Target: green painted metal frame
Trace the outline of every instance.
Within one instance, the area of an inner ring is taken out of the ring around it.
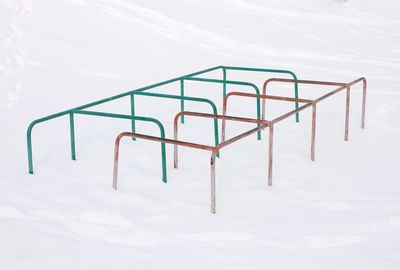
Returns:
[[[28,163],[29,173],[33,174],[32,136],[32,131],[34,126],[40,123],[48,121],[62,116],[69,115],[70,123],[71,156],[72,160],[76,160],[75,147],[75,135],[74,114],[81,114],[116,118],[127,119],[131,120],[131,128],[134,133],[136,129],[135,122],[136,120],[156,123],[160,128],[161,135],[165,137],[165,130],[160,121],[154,118],[139,116],[135,116],[135,104],[134,95],[140,95],[174,99],[179,99],[180,103],[181,111],[184,111],[184,100],[203,102],[210,104],[216,116],[217,110],[215,104],[210,100],[202,98],[185,96],[184,91],[184,80],[200,81],[223,84],[223,96],[226,96],[227,84],[246,85],[253,87],[259,96],[259,88],[253,84],[248,82],[232,81],[227,81],[227,70],[233,70],[259,72],[282,73],[291,75],[294,80],[298,80],[296,76],[293,72],[288,70],[270,69],[242,67],[222,66],[218,66],[192,73],[172,79],[164,81],[134,90],[126,92],[96,101],[77,107],[47,116],[35,120],[30,123],[27,130],[27,143]],[[131,111],[131,115],[127,115],[88,111],[81,111],[84,109],[122,98],[130,95]],[[172,95],[143,92],[144,91],[172,83],[180,81],[180,96]],[[219,80],[203,78],[192,78],[195,76],[214,71],[219,70],[221,68],[223,72],[223,79]],[[163,177],[163,181],[166,182],[165,145],[162,143]],[[215,134],[215,142],[218,146],[218,122],[215,118],[214,124]],[[298,84],[294,83],[295,93],[295,98],[298,98]],[[259,118],[259,99],[257,99],[257,115]],[[299,116],[296,112],[296,121],[299,122]],[[183,115],[180,122],[184,123]],[[294,105],[298,108],[298,102]]]

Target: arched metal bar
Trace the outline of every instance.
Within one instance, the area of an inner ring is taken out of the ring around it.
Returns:
[[[202,78],[194,77],[196,78],[188,77],[183,79],[187,80],[203,82],[214,83],[219,83],[224,85],[228,84],[235,85],[239,85],[251,87],[255,90],[255,92],[258,96],[260,95],[260,91],[258,87],[254,84],[249,82],[238,81],[224,80],[212,79],[206,78]],[[260,100],[258,97],[256,101],[257,111],[257,119],[261,120]],[[261,140],[261,132],[258,132],[257,135],[258,140]]]
[[[234,121],[259,124],[263,124],[265,125],[269,123],[265,120],[261,120],[250,118],[239,117],[222,115],[218,115],[203,113],[187,111],[185,111],[178,113],[174,118],[174,140],[178,140],[178,120],[181,116],[185,115],[190,116],[205,118],[218,119]],[[174,168],[178,168],[178,145],[174,145]]]
[[[228,70],[232,70],[247,71],[256,72],[275,73],[287,74],[291,76],[293,80],[298,81],[297,77],[295,73],[289,70],[277,69],[256,68],[248,67],[240,67],[224,66],[223,68],[227,69]],[[299,97],[298,90],[298,84],[296,81],[294,84],[294,95],[296,99]],[[299,109],[299,104],[295,101],[295,109]],[[299,122],[299,115],[297,112],[296,117],[296,122]]]
[[[240,96],[245,97],[258,98],[262,99],[263,102],[267,99],[284,101],[288,101],[298,103],[309,103],[314,101],[308,99],[304,99],[285,97],[280,96],[264,95],[257,95],[249,93],[237,92],[229,92],[225,97],[223,103],[223,115],[226,115],[228,102],[229,97],[234,96]],[[226,129],[226,121],[222,119],[222,128],[221,132],[222,136],[221,139],[222,143],[225,139]],[[261,120],[265,120],[265,116],[264,118],[263,116]]]
[[[134,95],[138,95],[154,97],[165,98],[181,100],[186,100],[190,101],[206,103],[210,105],[212,109],[214,115],[218,114],[216,106],[211,100],[204,98],[195,97],[187,96],[180,96],[176,95],[164,94],[145,92],[135,92]],[[218,145],[219,141],[219,132],[218,123],[217,119],[214,119],[214,135],[215,145]]]

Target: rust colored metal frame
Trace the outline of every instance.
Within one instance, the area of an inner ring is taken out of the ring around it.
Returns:
[[[118,135],[115,142],[113,184],[113,188],[117,189],[119,150],[120,140],[124,137],[130,137],[170,144],[174,144],[174,168],[178,168],[178,146],[181,146],[203,150],[210,151],[211,153],[210,165],[211,169],[211,213],[216,214],[216,169],[215,171],[216,156],[222,148],[250,135],[260,131],[268,127],[269,131],[268,156],[268,185],[272,186],[274,125],[293,115],[298,115],[299,112],[312,106],[311,156],[311,161],[315,160],[316,115],[317,104],[329,97],[346,89],[345,133],[345,140],[348,140],[350,101],[350,90],[352,86],[363,81],[362,113],[361,118],[361,128],[365,128],[366,87],[367,83],[366,79],[362,77],[349,83],[297,80],[297,84],[310,84],[328,86],[340,86],[340,87],[326,94],[315,99],[310,99],[294,98],[279,96],[266,95],[266,87],[268,83],[273,81],[278,82],[293,83],[293,80],[273,78],[268,80],[264,83],[262,95],[238,92],[230,92],[224,97],[223,108],[223,115],[184,111],[177,114],[174,119],[174,139],[163,138],[136,133],[124,132]],[[184,115],[189,116],[222,120],[222,138],[221,142],[215,146],[211,146],[178,140],[178,131],[179,119]],[[258,119],[230,116],[226,115],[227,107],[227,101],[230,96],[238,96],[262,99],[263,103],[263,114],[262,119]],[[306,103],[304,105],[277,117],[272,120],[265,120],[265,103],[266,99],[299,103]],[[236,121],[257,124],[257,127],[229,139],[225,141],[226,120],[231,121]]]
[[[180,116],[186,115],[218,119],[224,119],[236,121],[255,123],[261,125],[248,131],[247,131],[213,147],[208,145],[199,144],[173,139],[163,138],[136,133],[126,132],[120,133],[115,140],[114,160],[113,181],[113,188],[117,189],[118,168],[119,158],[119,148],[120,142],[123,137],[130,137],[159,142],[169,144],[173,144],[175,147],[180,146],[198,149],[201,150],[211,151],[210,165],[211,173],[211,179],[210,183],[211,193],[211,213],[216,214],[216,168],[215,170],[216,156],[221,149],[241,139],[257,132],[267,127],[269,123],[260,120],[226,116],[210,114],[206,114],[191,112],[185,112],[185,111],[177,114],[174,120],[176,127]],[[177,163],[174,158],[174,167],[177,167]]]
[[[311,160],[315,162],[315,149],[316,127],[316,115],[317,103],[329,97],[346,89],[346,99],[345,122],[345,133],[344,137],[345,141],[348,141],[349,135],[349,124],[350,102],[350,90],[352,86],[363,81],[362,107],[361,124],[361,128],[365,129],[365,118],[366,96],[366,91],[367,83],[366,78],[362,77],[349,83],[344,83],[320,81],[301,80],[293,81],[295,80],[275,78],[266,80],[263,87],[263,95],[257,96],[253,94],[237,92],[231,92],[225,96],[223,104],[223,113],[225,116],[227,109],[227,101],[230,96],[237,96],[257,98],[262,98],[262,120],[265,120],[265,102],[267,99],[293,102],[306,103],[306,104],[298,108],[280,116],[268,122],[269,132],[268,176],[268,185],[272,186],[273,151],[273,139],[274,125],[279,122],[311,106],[312,108],[312,120],[311,143]],[[306,84],[329,86],[340,86],[340,87],[314,100],[306,99],[296,99],[288,97],[266,95],[266,87],[268,83],[274,81],[279,82]],[[224,119],[222,122],[222,137],[221,141],[224,142],[225,138],[226,126]]]

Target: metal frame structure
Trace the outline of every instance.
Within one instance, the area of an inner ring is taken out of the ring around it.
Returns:
[[[174,119],[174,139],[168,139],[128,132],[124,132],[118,135],[115,142],[114,159],[113,188],[117,189],[118,166],[119,158],[119,145],[122,138],[128,136],[153,141],[169,143],[174,145],[174,168],[178,168],[178,146],[181,146],[203,150],[211,151],[211,159],[210,163],[211,169],[211,213],[216,214],[216,174],[215,169],[216,155],[221,149],[230,144],[268,127],[269,131],[268,156],[268,185],[272,187],[273,151],[273,139],[274,125],[303,110],[312,107],[311,158],[315,162],[315,145],[316,123],[316,108],[317,104],[325,99],[346,89],[345,137],[346,142],[348,140],[350,101],[350,90],[352,86],[362,81],[363,85],[361,128],[365,129],[365,119],[366,91],[367,83],[365,78],[362,77],[349,83],[328,82],[322,81],[297,80],[297,84],[306,84],[328,86],[340,86],[340,87],[326,94],[315,99],[289,98],[291,97],[266,95],[266,87],[268,83],[273,81],[277,82],[294,83],[294,80],[275,78],[265,81],[263,89],[263,95],[239,92],[231,92],[225,95],[223,103],[223,115],[184,111],[177,114]],[[178,119],[185,115],[205,118],[218,119],[222,119],[222,136],[221,143],[213,147],[212,146],[183,141],[178,140]],[[255,98],[259,98],[263,100],[263,115],[262,119],[246,118],[226,115],[228,100],[230,96],[235,96]],[[272,100],[301,103],[306,103],[298,108],[282,115],[271,120],[265,120],[265,102],[267,99]],[[253,123],[257,124],[257,127],[227,140],[225,140],[226,120]]]
[[[93,112],[89,115],[97,116],[118,118],[131,120],[131,131],[135,133],[136,129],[135,121],[153,121],[147,117],[136,116],[135,111],[135,95],[143,95],[161,98],[176,99],[180,99],[180,110],[184,112],[184,104],[185,100],[203,102],[209,103],[212,107],[214,114],[218,113],[215,105],[212,101],[202,98],[185,96],[184,91],[184,80],[193,80],[205,82],[218,83],[223,84],[223,96],[226,95],[227,84],[244,85],[251,86],[259,93],[258,87],[248,82],[232,81],[227,81],[227,70],[239,71],[287,74],[297,81],[297,77],[293,72],[288,70],[246,67],[218,66],[210,68],[185,75],[164,81],[134,90],[126,92],[96,101],[77,107],[37,119],[31,122],[27,130],[27,141],[28,169],[30,174],[33,174],[33,162],[32,139],[32,133],[33,127],[40,123],[64,116],[69,116],[70,124],[71,159],[76,161],[75,144],[75,127],[74,114],[82,114],[82,110],[129,96],[131,104],[131,115],[124,115],[99,112]],[[180,95],[172,95],[144,92],[145,91],[167,85],[176,82],[180,82]],[[219,80],[204,78],[194,78],[196,76],[218,70],[223,70],[223,79]],[[214,120],[215,143],[218,144],[218,122]],[[295,97],[298,97],[298,84],[294,82]],[[257,99],[257,109],[259,112],[259,99]],[[296,113],[296,121],[299,121],[299,115]],[[183,117],[180,121],[184,122]],[[162,180],[167,181],[166,177]],[[295,107],[298,108],[297,102]],[[163,170],[166,171],[165,165]]]
[[[37,119],[30,123],[27,132],[27,140],[29,173],[33,174],[32,143],[32,130],[34,125],[69,114],[70,124],[71,158],[76,160],[75,147],[75,133],[74,114],[124,119],[131,120],[131,132],[123,132],[118,135],[115,141],[114,158],[113,188],[117,190],[117,185],[120,141],[124,137],[132,137],[135,141],[137,138],[161,143],[162,175],[163,182],[167,182],[166,156],[165,144],[174,144],[174,168],[178,168],[178,146],[193,148],[211,152],[210,166],[211,170],[211,213],[216,214],[216,180],[215,163],[221,149],[241,139],[257,133],[257,139],[261,140],[261,131],[267,128],[269,129],[268,156],[268,185],[272,186],[273,146],[273,139],[274,125],[294,115],[298,123],[300,112],[312,106],[311,155],[311,160],[315,161],[316,113],[317,104],[329,97],[346,89],[345,133],[344,138],[347,142],[349,135],[350,90],[353,85],[363,81],[361,128],[365,128],[366,89],[367,85],[367,80],[363,77],[348,83],[304,80],[298,80],[295,74],[287,70],[254,68],[242,67],[218,66],[179,77],[103,99],[58,113]],[[165,130],[163,124],[155,118],[135,115],[135,95],[159,98],[180,100],[180,111],[174,116],[174,139],[165,138]],[[178,140],[178,132],[179,118],[183,124],[185,116],[214,119],[214,135],[215,145],[211,146]],[[218,114],[217,108],[211,100],[199,97],[185,96],[185,81],[204,82],[223,85],[223,115]],[[294,79],[274,78],[267,79],[263,85],[262,94],[256,85],[250,82],[227,80],[227,70],[288,74]],[[257,118],[249,118],[227,115],[228,99],[234,96],[252,98],[256,99]],[[131,114],[129,115],[92,111],[85,110],[85,109],[121,98],[130,96],[131,108]],[[326,94],[315,99],[307,99],[299,98],[298,91],[298,84],[329,86],[339,86]],[[266,100],[274,100],[295,103],[295,109],[270,120],[266,120]],[[271,82],[286,83],[294,83],[294,98],[290,97],[271,95],[267,95],[267,87]],[[232,121],[243,122],[257,125],[256,127],[226,140],[226,121]],[[135,121],[153,122],[160,128],[160,137],[137,133],[136,130]],[[180,82],[180,95],[175,95],[148,92],[144,91],[175,82]],[[211,105],[212,113],[185,111],[185,101],[191,101],[205,103]],[[238,85],[252,87],[256,93],[233,92],[227,93],[227,85]],[[196,76],[220,69],[224,72],[222,79],[201,78]],[[221,141],[219,141],[219,133],[218,120],[222,120]],[[305,104],[299,107],[299,103]]]

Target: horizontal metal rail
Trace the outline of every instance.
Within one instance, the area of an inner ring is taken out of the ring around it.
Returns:
[[[185,80],[201,82],[210,83],[217,83],[226,85],[227,84],[236,85],[247,86],[253,88],[255,91],[257,96],[261,95],[260,94],[260,91],[258,87],[254,84],[249,82],[238,81],[226,80],[220,80],[216,79],[202,78],[195,77],[193,78],[189,77],[184,79]],[[257,115],[257,119],[261,119],[260,99],[258,97],[256,100]],[[258,140],[261,140],[261,134],[262,133],[258,132],[257,137]],[[225,98],[225,93],[224,96]]]
[[[229,92],[225,97],[223,101],[223,115],[226,115],[227,108],[227,104],[229,97],[234,96],[240,96],[245,97],[258,98],[262,99],[263,103],[267,99],[284,101],[288,101],[298,103],[311,103],[314,101],[309,99],[304,99],[285,97],[281,96],[261,95],[257,95],[249,93],[237,92]],[[226,127],[226,121],[222,119],[222,129],[221,133],[222,135],[221,142],[225,141]],[[264,116],[261,120],[265,120]]]
[[[231,116],[221,115],[216,115],[212,114],[202,113],[188,111],[184,111],[179,113],[174,117],[174,140],[178,140],[178,120],[182,115],[198,117],[202,118],[221,119],[225,121],[225,120],[242,122],[260,124],[267,125],[268,123],[267,121],[263,120],[248,118]],[[178,168],[178,145],[174,145],[174,168]]]
[[[160,131],[160,136],[161,138],[165,138],[165,131],[164,127],[160,121],[154,118],[137,116],[125,115],[121,114],[107,113],[94,111],[78,110],[74,110],[73,113],[77,114],[95,116],[106,117],[111,118],[126,119],[131,120],[134,118],[139,121],[153,122],[154,123],[159,127]],[[161,149],[162,171],[162,180],[165,184],[167,181],[166,157],[166,153],[165,144],[161,143]]]
[[[223,68],[227,70],[245,71],[256,72],[276,73],[288,74],[288,75],[292,76],[295,81],[294,86],[295,97],[296,99],[299,97],[298,90],[298,85],[297,81],[298,81],[297,77],[294,72],[288,70],[276,69],[255,68],[249,67],[242,67],[224,66]],[[296,117],[296,122],[299,122],[299,115],[297,112]],[[299,106],[298,102],[295,102],[295,108],[297,109]]]
[[[184,100],[196,102],[206,103],[210,105],[212,109],[213,114],[216,115],[218,114],[216,105],[210,100],[205,98],[194,97],[188,96],[183,96],[167,94],[154,93],[146,92],[135,92],[131,94],[134,95],[149,96],[151,97],[164,98],[180,100]],[[214,135],[215,145],[218,145],[219,141],[219,133],[218,122],[216,118],[214,121]]]
[[[142,139],[159,142],[193,148],[202,150],[211,151],[211,159],[210,163],[211,171],[211,213],[216,214],[216,190],[215,163],[217,154],[220,149],[241,139],[257,132],[267,126],[267,123],[263,122],[264,123],[260,126],[252,129],[244,133],[234,137],[221,144],[217,145],[216,147],[188,142],[163,138],[136,133],[126,132],[120,133],[117,137],[115,141],[114,158],[113,181],[113,188],[117,189],[118,172],[119,154],[119,150],[120,140],[124,137],[128,137],[126,136]],[[208,116],[214,116],[213,114]],[[178,119],[178,117],[174,119]]]
[[[74,119],[72,111],[85,109],[128,96],[131,96],[131,114],[134,115],[134,97],[131,93],[144,91],[179,81],[181,82],[181,97],[183,94],[183,79],[196,76],[210,72],[222,69],[223,71],[224,80],[226,80],[226,70],[237,70],[254,71],[263,72],[286,73],[291,74],[295,80],[296,76],[293,72],[285,70],[264,69],[256,68],[234,67],[216,66],[211,68],[206,69],[188,74],[175,78],[167,80],[147,86],[132,90],[116,95],[89,103],[40,118],[33,121],[29,124],[27,131],[27,141],[28,163],[29,173],[33,174],[32,141],[31,135],[33,127],[40,123],[48,121],[63,116],[68,115],[70,120],[71,158],[76,160],[75,154],[74,133]],[[132,131],[135,131],[135,119],[131,119]],[[226,91],[226,84],[224,84],[224,94]],[[183,99],[181,99],[181,108],[182,110]],[[297,84],[295,84],[295,89],[297,89]]]
[[[320,81],[310,80],[296,80],[277,78],[271,78],[266,80],[263,85],[263,95],[266,95],[267,85],[272,82],[294,83],[297,84],[320,85],[325,86],[336,86],[345,87],[349,86],[350,87],[362,81],[363,83],[363,90],[362,105],[361,128],[365,128],[365,115],[366,99],[366,95],[367,81],[365,77],[361,77],[349,83],[337,82]],[[263,100],[262,105],[262,119],[265,119],[265,100]],[[329,95],[333,95],[337,92],[329,94]],[[320,98],[324,99],[324,97]]]
[[[266,87],[267,83],[272,81],[287,82],[293,83],[293,80],[275,78],[267,80],[263,87],[263,95],[257,96],[253,94],[237,92],[232,92],[226,95],[223,106],[223,114],[226,115],[227,105],[227,101],[230,96],[241,96],[246,97],[261,98],[263,102],[263,110],[265,106],[264,100],[268,99],[293,102],[306,103],[306,104],[296,109],[282,115],[272,120],[268,121],[269,133],[269,147],[268,170],[268,184],[272,186],[273,146],[273,139],[274,125],[279,122],[312,106],[312,121],[311,144],[311,160],[315,161],[315,145],[316,123],[316,107],[319,102],[345,89],[346,89],[346,103],[345,126],[345,141],[348,141],[350,102],[350,88],[359,82],[363,82],[362,114],[361,127],[364,128],[365,124],[366,84],[366,78],[362,77],[349,83],[327,82],[321,81],[297,80],[297,83],[331,86],[340,86],[340,87],[314,100],[308,99],[295,99],[288,97],[264,95],[266,92]],[[225,140],[225,136],[226,124],[224,120],[222,120],[222,144]],[[264,113],[262,120],[265,120],[265,115]]]

